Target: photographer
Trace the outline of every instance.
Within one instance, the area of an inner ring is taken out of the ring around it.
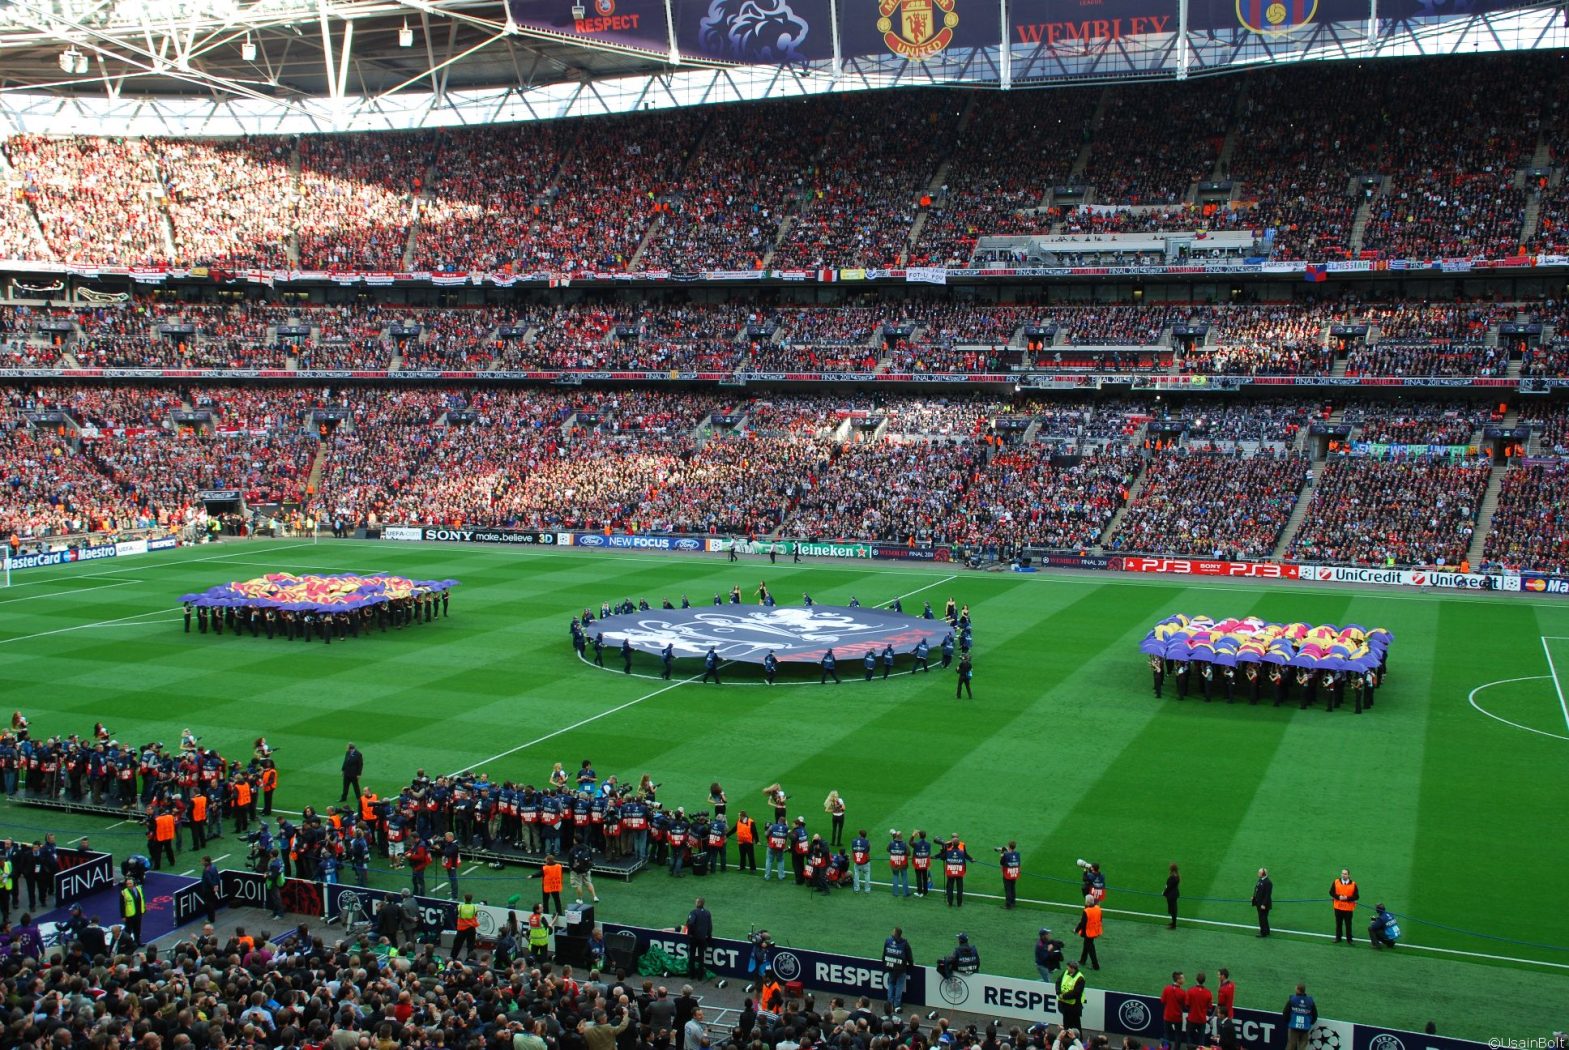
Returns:
[[[895,1014],[900,1011],[907,978],[914,965],[913,950],[902,934],[902,928],[894,927],[884,944],[882,957],[886,972],[887,1002],[890,1010]]]
[[[937,961],[936,968],[941,976],[945,979],[955,974],[973,974],[979,970],[979,952],[969,941],[967,933],[962,932],[957,935],[957,944],[953,952]]]
[[[754,975],[760,977],[767,972],[774,946],[769,931],[763,929],[751,933],[747,938],[751,946],[746,971],[749,976]]]
[[[1015,907],[1017,883],[1021,873],[1021,860],[1016,841],[1010,840],[1006,847],[994,847],[998,855],[1005,894],[1005,908],[1011,910]]]

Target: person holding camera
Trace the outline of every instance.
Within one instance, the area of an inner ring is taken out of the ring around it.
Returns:
[[[891,840],[887,848],[890,867],[892,892],[895,897],[911,895],[908,879],[908,869],[909,855],[907,845],[901,837],[901,832],[896,829],[890,829]]]
[[[1005,909],[1012,910],[1016,905],[1016,886],[1021,873],[1021,860],[1016,841],[1010,840],[1006,847],[996,847],[1005,894]]]
[[[967,870],[967,864],[973,860],[957,833],[953,833],[943,848],[942,859],[945,877],[945,893],[948,906],[963,906],[964,880]]]
[[[854,892],[872,893],[872,884],[870,864],[870,843],[866,829],[859,829],[850,846],[850,857],[852,864]]]
[[[936,967],[941,977],[945,979],[956,974],[972,974],[978,971],[980,964],[978,950],[970,943],[967,933],[961,932],[957,935],[957,943],[953,952],[937,961]]]
[[[885,942],[882,955],[886,973],[887,1002],[891,1011],[896,1014],[900,1011],[908,975],[914,965],[913,950],[908,942],[903,936],[901,927],[894,927]]]

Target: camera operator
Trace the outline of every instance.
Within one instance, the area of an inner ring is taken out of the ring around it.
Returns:
[[[882,956],[886,972],[887,1002],[890,1010],[896,1014],[900,1011],[907,978],[914,964],[913,951],[909,943],[903,936],[901,927],[894,927],[884,944]]]
[[[764,929],[751,932],[747,939],[751,946],[746,973],[760,977],[767,972],[774,947],[769,931]]]
[[[953,952],[937,961],[936,967],[940,975],[945,979],[955,974],[969,974],[977,972],[979,968],[979,952],[969,941],[967,933],[962,932],[957,935],[957,944]]]
[[[994,847],[998,854],[1005,895],[1005,908],[1011,910],[1015,908],[1017,883],[1021,873],[1021,860],[1016,841],[1010,840],[1006,847]]]

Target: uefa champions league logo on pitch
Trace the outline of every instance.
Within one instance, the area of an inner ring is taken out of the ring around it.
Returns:
[[[704,656],[711,647],[722,660],[758,663],[771,651],[782,662],[815,662],[830,648],[842,659],[891,645],[897,654],[909,653],[922,638],[935,647],[948,627],[940,621],[927,621],[882,609],[817,605],[802,607],[749,607],[727,604],[686,609],[652,609],[609,617],[595,623],[594,631],[603,635],[607,644],[618,646],[624,637],[635,650],[658,655],[668,643],[677,658]]]

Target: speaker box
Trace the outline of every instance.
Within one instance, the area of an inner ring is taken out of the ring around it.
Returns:
[[[555,959],[558,963],[578,967],[589,967],[591,958],[588,948],[588,937],[565,934],[558,934],[555,939]]]
[[[571,936],[579,936],[586,939],[592,931],[595,925],[595,910],[591,904],[574,905],[566,910],[566,933]]]

